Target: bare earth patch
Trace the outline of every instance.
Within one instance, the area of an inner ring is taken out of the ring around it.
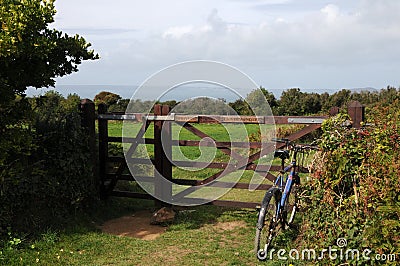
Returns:
[[[229,222],[219,222],[214,225],[215,228],[221,230],[226,231],[230,231],[234,230],[238,228],[242,228],[246,227],[246,223],[243,221],[231,221]]]
[[[107,221],[102,225],[97,227],[105,233],[120,236],[131,237],[138,238],[144,240],[153,240],[155,239],[165,232],[167,228],[162,226],[150,224],[152,215],[152,213],[148,211],[140,211],[131,215],[125,216]],[[227,222],[219,222],[215,224],[208,225],[215,230],[220,231],[232,231],[236,229],[246,227],[246,223],[243,221],[231,221]]]
[[[166,231],[167,228],[157,225],[150,225],[152,213],[148,211],[141,211],[128,216],[124,216],[116,219],[110,220],[97,227],[106,233],[123,237],[132,237],[144,240],[154,240]],[[206,224],[198,229],[194,229],[194,231],[202,231],[203,234],[210,236],[217,236],[216,239],[210,239],[210,241],[214,241],[222,248],[229,246],[229,248],[236,247],[241,245],[234,240],[240,236],[238,236],[239,232],[237,231],[248,226],[244,221],[229,221],[225,222],[219,222],[211,224]],[[161,251],[157,249],[153,251],[151,256],[146,256],[142,258],[141,265],[153,265],[156,260],[162,265],[178,265],[180,261],[185,261],[184,257],[189,256],[192,252],[196,252],[184,245],[173,245],[164,247]],[[204,255],[211,256],[213,252],[205,252]],[[235,252],[235,256],[239,256],[239,252]]]
[[[144,240],[154,240],[166,231],[166,227],[155,225],[150,225],[150,220],[152,216],[152,213],[148,211],[139,211],[132,215],[126,216],[107,221],[102,225],[97,227],[102,230],[102,232],[114,235],[121,236],[125,236],[138,238]]]

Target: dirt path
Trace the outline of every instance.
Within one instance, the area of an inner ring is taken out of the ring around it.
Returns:
[[[125,216],[107,221],[102,225],[97,227],[102,230],[102,232],[114,235],[121,236],[133,237],[138,238],[144,240],[154,240],[166,231],[167,227],[156,225],[151,225],[150,221],[152,214],[150,211],[140,211],[131,215]],[[237,228],[241,228],[246,226],[245,222],[241,221],[233,221],[229,222],[220,222],[206,226],[218,231],[231,231]]]
[[[166,227],[155,225],[150,225],[150,220],[152,213],[148,211],[139,211],[131,215],[122,217],[107,221],[99,227],[103,232],[114,235],[123,236],[133,237],[145,240],[154,240],[159,236],[166,231]]]

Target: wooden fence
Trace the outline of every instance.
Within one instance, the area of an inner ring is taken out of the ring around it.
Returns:
[[[98,151],[94,149],[95,141],[91,142],[93,146],[93,157],[98,167],[93,169],[93,173],[99,186],[100,195],[102,199],[112,196],[148,199],[155,199],[161,197],[189,204],[198,204],[207,201],[189,196],[201,186],[206,185],[214,187],[240,189],[249,189],[249,183],[212,182],[226,175],[239,170],[251,170],[256,172],[272,182],[275,177],[271,172],[279,171],[280,166],[274,165],[257,165],[256,161],[265,154],[270,154],[284,145],[280,143],[267,145],[261,142],[235,142],[217,141],[211,136],[195,127],[195,124],[231,123],[291,125],[300,124],[305,126],[301,129],[286,138],[294,141],[320,128],[322,123],[329,116],[240,116],[217,115],[219,116],[205,115],[179,115],[171,114],[168,106],[154,105],[154,114],[148,115],[137,113],[128,114],[108,113],[106,104],[99,104],[98,109]],[[154,165],[154,175],[134,177],[143,182],[154,182],[154,191],[156,198],[146,193],[120,190],[115,187],[120,180],[135,181],[128,170],[128,166],[124,157],[109,156],[109,143],[120,143],[124,142],[130,145],[126,152],[129,163],[146,165],[150,164]],[[171,160],[173,146],[212,146],[234,159],[236,163],[216,162],[208,163]],[[136,136],[120,137],[109,136],[108,120],[127,120],[143,122]],[[173,166],[181,167],[206,168],[220,169],[218,172],[200,180],[173,178]],[[87,129],[93,140],[95,140],[95,115],[94,104],[89,100],[83,100],[81,105],[83,124]],[[213,141],[185,140],[173,139],[171,126],[174,122],[202,139],[209,138]],[[359,127],[364,115],[364,110],[360,102],[353,102],[348,107],[348,112],[351,117],[354,127]],[[255,208],[260,202],[247,202],[231,200],[214,200],[206,204],[246,208]],[[144,144],[154,146],[154,158],[149,160],[131,157],[139,146]],[[258,150],[246,157],[238,153],[233,148],[249,147]],[[172,184],[166,180],[177,184],[189,187],[173,195]],[[154,126],[153,138],[144,137],[152,122]],[[256,190],[267,190],[271,185],[262,183]],[[336,115],[340,109],[333,107],[329,115]]]

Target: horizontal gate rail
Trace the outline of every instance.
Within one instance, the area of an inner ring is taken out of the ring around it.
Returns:
[[[172,113],[167,115],[148,115],[140,113],[133,113],[121,114],[108,113],[104,114],[99,114],[97,119],[108,120],[118,120],[135,121],[139,122],[147,120],[148,121],[165,121],[189,123],[199,123],[197,124],[206,123],[208,124],[213,123],[233,123],[256,124],[320,124],[329,117],[327,116],[248,116],[226,115],[181,115]]]

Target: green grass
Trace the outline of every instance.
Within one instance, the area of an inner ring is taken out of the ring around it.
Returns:
[[[243,126],[232,124],[218,125],[220,124],[194,124],[194,126],[218,141],[248,141],[248,136],[256,136],[260,127],[263,132],[267,132],[271,126],[267,125],[247,124]],[[196,160],[200,162],[210,161],[215,162],[228,162],[231,158],[219,150],[211,147],[203,147],[173,146],[172,150],[173,156],[173,160],[182,161]],[[203,188],[191,195],[192,197],[199,196],[206,197],[214,192],[223,195],[222,200],[229,200],[253,202],[259,202],[263,199],[264,191],[250,191],[246,189],[233,189],[226,193],[228,189],[208,188]],[[208,168],[202,169],[188,169],[173,166],[173,178],[178,179],[203,180],[212,175],[217,173],[222,169],[212,169]],[[172,139],[189,140],[200,140],[200,138],[186,129],[176,124],[172,124]],[[134,155],[137,157],[142,157],[154,158],[154,145],[139,145],[139,152]],[[122,136],[123,123],[119,121],[109,121],[109,136]],[[140,129],[143,123],[126,123],[124,130],[130,136],[135,136]],[[258,174],[250,170],[244,172],[239,182],[244,183],[249,183],[254,174],[256,178],[262,178]],[[221,181],[232,182],[237,182],[239,172],[235,172],[225,177],[221,178]],[[153,170],[153,166],[146,166],[145,170],[141,169],[137,171],[142,171],[141,175],[152,175]],[[110,144],[113,148],[116,154],[122,155],[122,144]],[[153,138],[154,130],[153,124],[151,124],[146,132],[145,137],[149,138]],[[244,156],[248,156],[249,150],[238,148],[233,148],[234,151]],[[184,190],[187,186],[174,186],[173,191],[175,193]],[[265,159],[254,162],[264,164],[269,164],[268,160]],[[133,185],[130,190],[135,191],[142,191],[137,186]],[[280,159],[275,159],[272,164],[280,165]],[[271,184],[269,180],[264,180],[262,184]],[[236,163],[237,161],[233,159],[230,163]],[[127,189],[130,185],[124,185]],[[312,156],[307,159],[308,163]],[[256,150],[251,151],[253,154]]]
[[[21,245],[12,249],[3,250],[0,260],[0,265],[259,265],[253,253],[254,226],[257,212],[249,210],[230,209],[212,206],[202,206],[189,210],[179,211],[175,220],[159,238],[150,241],[127,237],[120,237],[106,234],[99,231],[94,225],[110,218],[116,217],[145,208],[150,208],[149,201],[143,201],[124,199],[113,199],[100,205],[90,218],[81,219],[79,223],[61,230],[50,230],[44,233],[35,240],[24,240]],[[227,226],[231,223],[239,226]]]
[[[218,124],[195,124],[195,127],[205,132],[220,141],[227,140],[229,137],[228,132],[232,133],[232,138],[238,140],[243,140],[243,136],[239,135],[245,131],[238,131],[239,126],[236,124],[226,124],[222,125]],[[180,139],[192,139],[194,138],[201,139],[185,129],[181,130],[180,131],[181,127],[173,123],[173,139],[177,139],[178,134]],[[109,136],[122,136],[122,129],[124,125],[122,121],[108,121],[108,132]],[[125,129],[127,134],[133,134],[137,133],[142,125],[142,123],[134,122],[130,123],[125,123]],[[259,125],[255,124],[245,124],[241,130],[247,130],[249,135],[257,132]],[[149,128],[145,136],[150,138],[153,137],[154,128],[152,123]],[[261,125],[261,129],[262,128],[266,129],[271,127],[268,125]],[[224,127],[226,128],[224,131]]]

